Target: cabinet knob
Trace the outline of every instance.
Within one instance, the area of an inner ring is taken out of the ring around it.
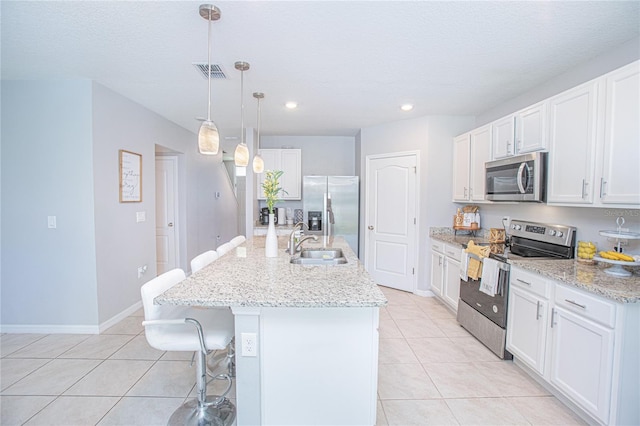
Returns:
[[[373,230],[375,228],[373,226],[369,225],[368,228],[369,230]]]
[[[170,222],[170,224],[169,222],[167,226],[169,227],[173,227],[174,226],[172,222]]]

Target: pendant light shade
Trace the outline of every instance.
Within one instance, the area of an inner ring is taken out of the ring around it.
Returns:
[[[253,172],[259,174],[264,172],[264,162],[262,158],[258,153],[255,157],[254,155],[253,164]]]
[[[206,120],[202,124],[199,130],[198,137],[198,146],[200,154],[211,155],[216,155],[219,150],[219,135],[218,130],[215,124],[211,121]]]
[[[264,94],[260,92],[254,92],[253,97],[257,99],[258,106],[257,109],[257,152],[253,160],[253,169],[254,173],[258,174],[264,172],[264,162],[262,158],[259,153],[260,145],[260,133],[261,115],[260,100],[264,98]]]
[[[239,61],[235,63],[235,68],[241,71],[241,88],[240,92],[241,118],[241,143],[237,145],[234,155],[234,162],[237,167],[247,167],[249,162],[249,151],[245,141],[244,118],[244,104],[243,100],[244,80],[244,72],[250,68],[250,64],[243,61]]]
[[[219,133],[216,125],[211,119],[211,22],[220,19],[220,10],[215,6],[208,4],[204,4],[199,6],[199,12],[200,16],[208,21],[208,42],[207,55],[208,87],[208,108],[207,119],[201,125],[198,135],[198,149],[201,154],[210,155],[214,155],[218,154],[219,148]]]

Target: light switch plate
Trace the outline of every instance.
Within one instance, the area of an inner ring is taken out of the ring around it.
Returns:
[[[56,216],[48,216],[47,220],[48,222],[48,227],[49,229],[53,229],[57,228],[56,217]]]
[[[136,222],[145,222],[146,220],[146,212],[144,211],[140,212],[136,212]]]

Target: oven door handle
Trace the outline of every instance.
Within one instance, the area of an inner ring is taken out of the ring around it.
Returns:
[[[522,162],[524,163],[521,163],[518,169],[517,176],[517,183],[519,190],[521,194],[525,194],[526,190],[529,186],[529,181],[530,171],[528,166],[526,162]],[[523,177],[525,169],[526,169],[526,188],[523,184]]]

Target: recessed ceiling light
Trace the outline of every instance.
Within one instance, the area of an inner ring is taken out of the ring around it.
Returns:
[[[406,112],[411,111],[414,107],[414,105],[412,104],[404,104],[400,106],[400,108],[401,110]]]
[[[286,108],[291,109],[296,109],[298,106],[297,102],[291,101],[290,101],[285,104],[285,106]]]

